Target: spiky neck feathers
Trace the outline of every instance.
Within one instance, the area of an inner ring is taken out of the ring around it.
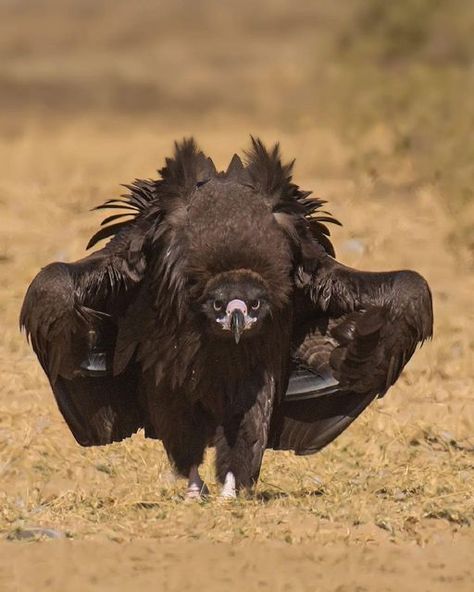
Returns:
[[[292,163],[282,163],[278,144],[268,151],[259,139],[252,138],[251,149],[246,154],[245,163],[235,154],[225,172],[218,172],[211,159],[198,149],[195,140],[191,138],[175,144],[174,158],[166,158],[166,165],[159,171],[161,179],[155,180],[137,180],[125,187],[131,192],[120,199],[111,199],[97,208],[123,210],[105,219],[100,230],[89,240],[88,249],[102,239],[136,230],[138,219],[146,219],[148,223],[140,225],[140,232],[145,235],[145,242],[151,243],[160,226],[167,224],[177,210],[189,208],[201,188],[205,188],[212,181],[229,182],[235,187],[250,189],[254,200],[264,202],[294,242],[300,242],[303,234],[319,243],[329,254],[334,256],[334,249],[328,237],[330,233],[325,223],[339,223],[326,212],[319,212],[325,201],[310,197],[311,192],[303,191],[292,181]]]

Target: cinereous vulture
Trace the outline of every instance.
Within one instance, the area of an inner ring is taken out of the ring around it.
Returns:
[[[292,450],[301,455],[314,453],[336,438],[378,396],[383,396],[396,380],[419,344],[432,335],[432,303],[429,285],[414,271],[361,272],[337,262],[326,224],[339,222],[322,209],[324,203],[292,183],[292,164],[282,164],[278,144],[268,151],[259,139],[254,139],[244,162],[235,154],[225,172],[220,172],[191,139],[177,143],[158,180],[137,180],[127,187],[129,194],[98,206],[113,211],[89,242],[88,249],[104,238],[113,237],[103,248],[74,263],[53,263],[44,267],[29,286],[19,319],[49,380],[61,413],[77,441],[83,446],[102,445],[121,440],[143,428],[146,437],[160,439],[176,472],[189,479],[187,496],[198,497],[207,490],[198,473],[207,446],[216,447],[216,472],[225,498],[256,484],[265,449]]]

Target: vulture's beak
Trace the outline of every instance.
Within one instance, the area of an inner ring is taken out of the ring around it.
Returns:
[[[234,299],[227,304],[225,317],[216,320],[221,325],[224,330],[232,331],[236,344],[238,344],[243,332],[251,328],[253,324],[257,322],[257,318],[248,314],[247,305],[243,300],[238,299]]]
[[[239,344],[241,334],[245,328],[245,317],[241,309],[236,308],[232,311],[230,319],[230,328],[233,333],[236,344]]]

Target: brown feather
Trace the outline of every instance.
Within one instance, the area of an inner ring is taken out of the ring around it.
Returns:
[[[256,482],[265,448],[292,449],[299,454],[313,453],[340,434],[375,397],[384,395],[415,351],[416,345],[431,336],[433,317],[430,290],[422,277],[411,271],[371,273],[351,269],[337,263],[327,224],[341,224],[322,208],[326,201],[311,196],[292,181],[293,162],[283,163],[278,143],[268,150],[259,138],[253,138],[245,163],[235,154],[225,172],[219,172],[191,137],[175,144],[174,156],[167,158],[157,180],[136,180],[126,186],[127,194],[99,205],[96,209],[123,210],[106,217],[86,248],[110,237],[106,247],[75,263],[54,263],[42,270],[29,286],[19,319],[50,381],[57,403],[76,439],[85,446],[119,441],[144,426],[146,436],[162,439],[171,460],[183,475],[202,460],[206,445],[217,446],[217,473],[221,482],[230,469],[242,488]],[[202,309],[208,295],[225,281],[243,291],[247,284],[263,291],[270,312],[257,330],[236,343],[212,332]],[[284,397],[291,373],[296,367],[311,389],[303,401]]]

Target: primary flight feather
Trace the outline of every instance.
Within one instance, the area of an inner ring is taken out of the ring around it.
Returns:
[[[77,441],[86,447],[122,440],[143,427],[147,437],[161,439],[176,472],[189,479],[188,495],[197,497],[206,489],[198,473],[207,446],[216,446],[216,471],[224,496],[234,496],[241,488],[250,488],[257,482],[265,448],[290,449],[299,454],[312,454],[333,440],[378,396],[382,396],[397,379],[419,343],[432,336],[432,298],[426,281],[414,271],[361,272],[337,263],[326,224],[339,222],[322,209],[323,201],[313,198],[291,181],[292,164],[282,164],[278,144],[269,151],[255,138],[244,162],[235,154],[225,172],[219,172],[192,139],[176,144],[174,158],[168,158],[158,180],[137,180],[127,187],[129,194],[99,206],[113,211],[87,245],[112,237],[105,247],[74,263],[52,263],[41,270],[28,289],[19,318],[49,379],[60,410]]]

